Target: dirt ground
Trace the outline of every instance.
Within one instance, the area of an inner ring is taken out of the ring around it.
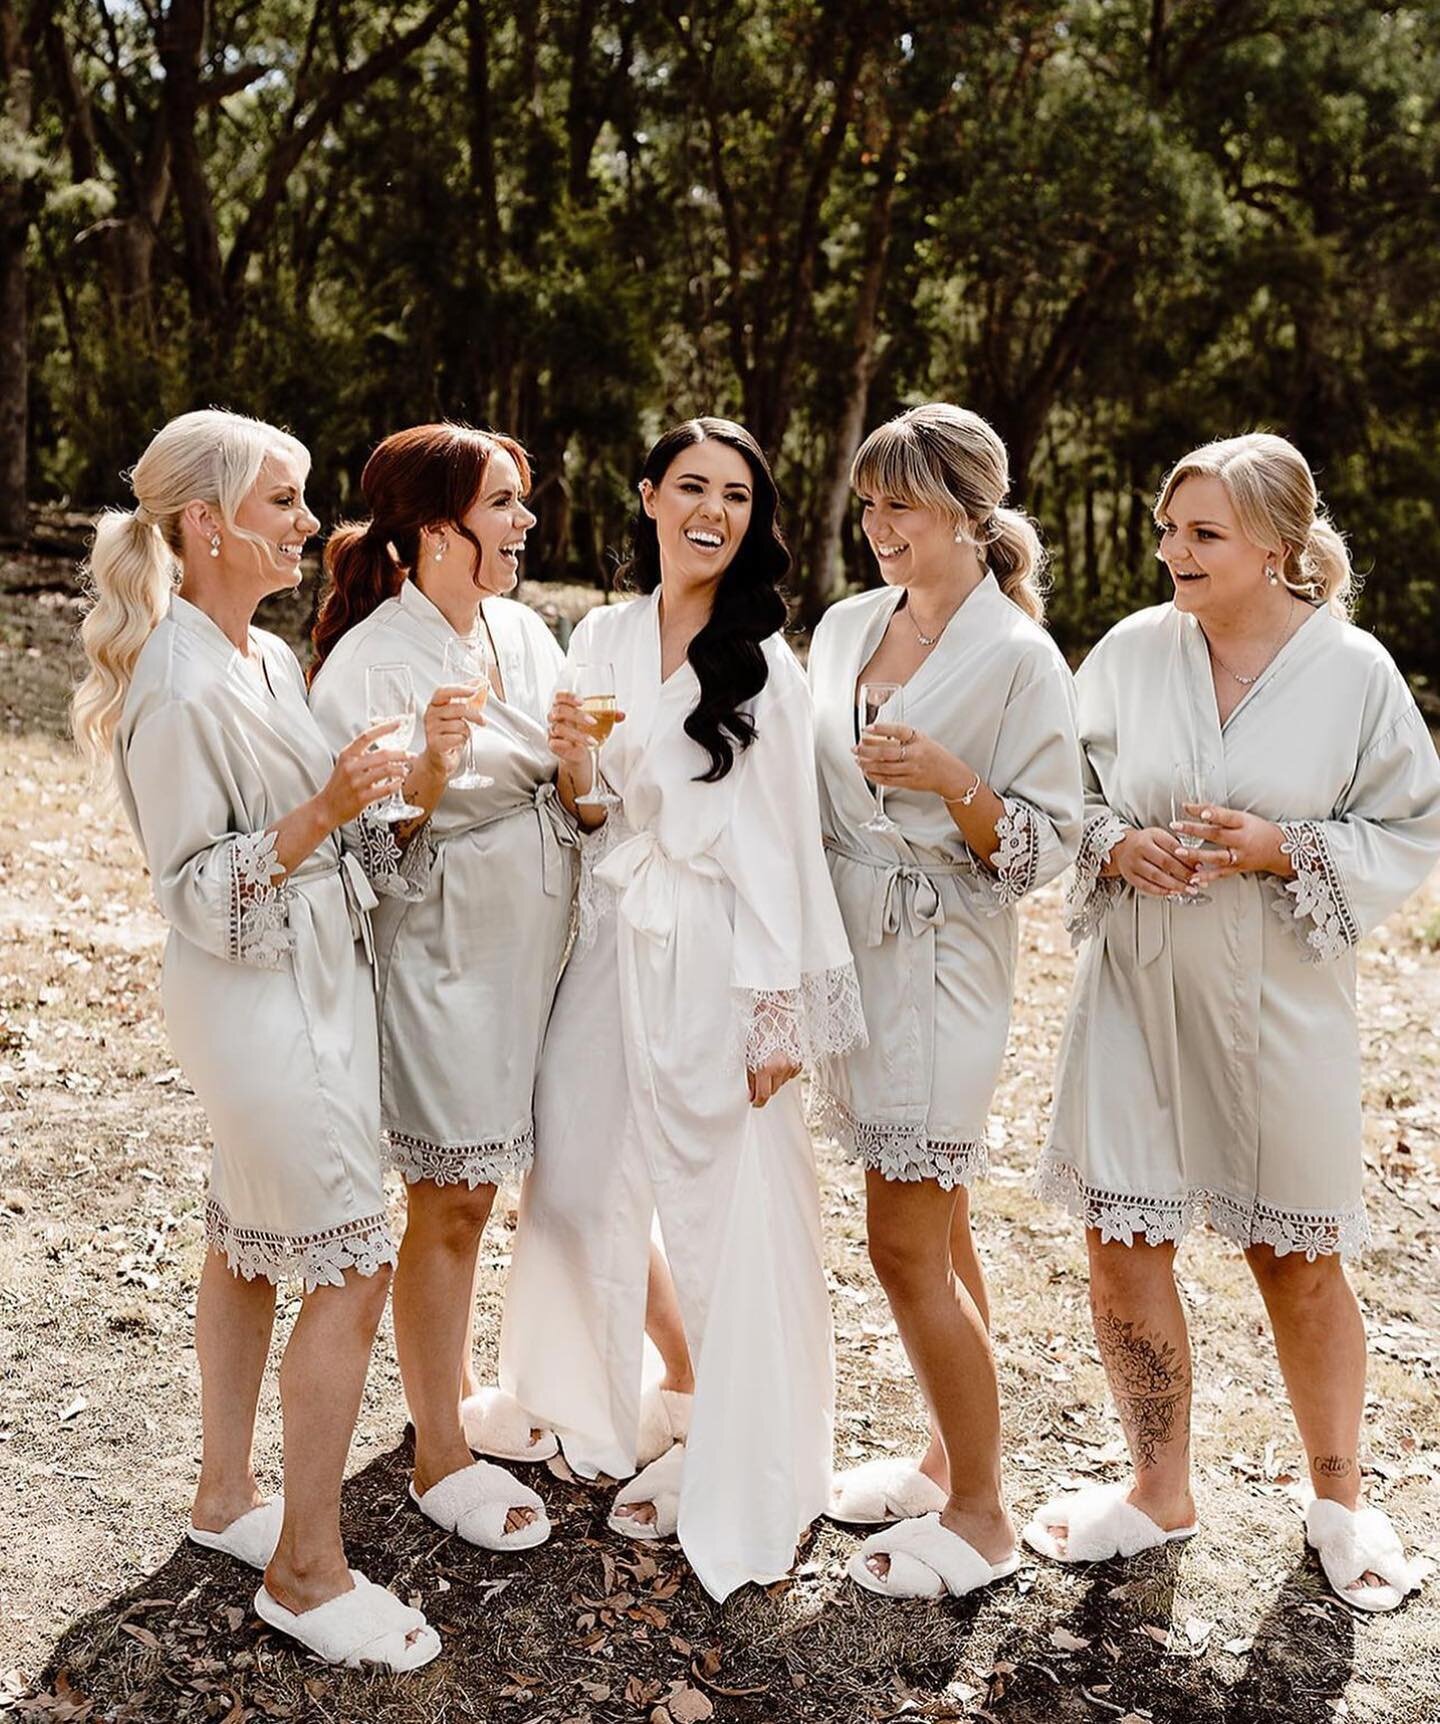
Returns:
[[[255,1576],[182,1540],[198,1451],[197,1381],[191,1335],[207,1157],[204,1121],[165,1044],[155,1002],[163,931],[118,810],[88,792],[63,735],[78,602],[66,567],[29,558],[0,568],[0,1460],[0,1713],[36,1720],[298,1720],[520,1724],[977,1718],[1069,1724],[1440,1720],[1440,1634],[1432,1590],[1389,1618],[1361,1618],[1335,1601],[1305,1550],[1295,1492],[1299,1454],[1257,1297],[1237,1253],[1208,1234],[1191,1240],[1181,1261],[1195,1339],[1197,1488],[1204,1532],[1188,1545],[1086,1573],[1033,1562],[976,1601],[893,1605],[860,1594],[842,1575],[854,1537],[820,1522],[789,1582],[715,1606],[688,1576],[673,1544],[649,1553],[605,1533],[603,1492],[536,1468],[557,1533],[540,1551],[516,1558],[481,1553],[441,1534],[407,1504],[404,1414],[388,1326],[378,1345],[352,1455],[344,1518],[353,1564],[423,1605],[446,1642],[441,1659],[410,1679],[331,1671],[264,1630],[250,1608]],[[1377,1243],[1355,1274],[1373,1342],[1366,1447],[1369,1488],[1416,1550],[1440,1558],[1440,1082],[1440,885],[1435,882],[1365,945],[1361,968],[1370,1202]],[[999,1171],[976,1195],[977,1235],[991,1283],[1004,1399],[1009,1491],[1022,1516],[1058,1481],[1121,1477],[1123,1452],[1088,1327],[1081,1243],[1071,1223],[1029,1196],[1071,965],[1052,888],[1024,910],[1022,967],[1011,1052],[990,1127]],[[918,1400],[864,1250],[859,1180],[820,1144],[840,1378],[838,1459],[914,1450],[924,1437]],[[490,1369],[514,1206],[504,1199],[485,1241],[479,1363]],[[261,1407],[261,1480],[278,1481],[279,1423],[272,1381]]]

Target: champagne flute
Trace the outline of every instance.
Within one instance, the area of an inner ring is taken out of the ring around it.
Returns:
[[[1172,817],[1174,821],[1193,821],[1196,817],[1186,805],[1193,804],[1198,808],[1212,805],[1216,801],[1214,769],[1209,761],[1201,757],[1192,757],[1177,764],[1173,770],[1171,799]],[[1199,851],[1205,842],[1198,835],[1178,831],[1175,835],[1181,848],[1189,852]],[[1211,902],[1209,893],[1187,893],[1178,896],[1176,902]]]
[[[617,712],[616,684],[613,668],[609,663],[596,661],[577,664],[574,670],[574,691],[579,697],[582,711],[596,722],[587,739],[592,768],[592,783],[590,791],[576,798],[576,806],[608,809],[618,805],[619,800],[604,782],[600,765],[600,750],[614,729]]]
[[[889,707],[888,722],[899,722],[902,717],[903,700],[901,685],[882,682],[866,682],[861,685],[857,697],[858,728],[860,735],[879,720],[883,709]],[[896,823],[884,812],[884,785],[873,786],[875,813],[861,825],[863,830],[879,833],[898,831]]]
[[[488,653],[484,637],[478,632],[469,638],[457,637],[445,642],[443,674],[446,683],[465,686],[470,692],[473,703],[483,707],[489,696]],[[494,786],[494,778],[479,771],[474,754],[474,728],[470,725],[458,769],[448,781],[456,789],[478,789]]]
[[[408,752],[416,730],[416,704],[411,670],[407,664],[390,663],[370,666],[366,672],[366,686],[368,721],[370,727],[385,723],[394,723],[395,729],[380,740],[378,746]],[[425,811],[404,801],[402,784],[381,801],[371,806],[370,813],[388,823],[422,817]]]

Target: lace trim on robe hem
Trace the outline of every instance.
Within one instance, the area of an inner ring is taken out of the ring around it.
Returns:
[[[445,1145],[390,1130],[386,1135],[386,1162],[400,1173],[408,1184],[424,1180],[440,1185],[465,1183],[471,1191],[481,1184],[501,1185],[518,1183],[530,1169],[534,1159],[534,1125],[527,1125],[524,1130],[509,1138],[473,1144]]]
[[[579,956],[593,946],[601,923],[614,909],[618,894],[609,884],[595,877],[595,870],[619,840],[616,835],[620,822],[619,810],[612,809],[604,822],[592,831],[578,828],[581,867],[576,904],[576,931],[571,956]]]
[[[275,855],[277,836],[273,829],[235,837],[230,848],[226,957],[231,961],[269,969],[281,969],[285,955],[293,949],[294,937],[288,925],[292,889],[282,877],[286,872]]]
[[[925,1124],[885,1124],[859,1120],[846,1104],[817,1084],[812,1087],[810,1125],[834,1139],[849,1159],[855,1160],[890,1181],[909,1182],[934,1179],[944,1191],[967,1187],[989,1174],[989,1155],[986,1140],[937,1140],[929,1137]]]
[[[1010,797],[1001,797],[1005,812],[996,822],[998,847],[988,860],[993,873],[989,883],[996,901],[992,915],[1015,904],[1034,888],[1039,862],[1039,830],[1035,812],[1026,804]]]
[[[804,1067],[824,1056],[841,1054],[867,1044],[858,980],[852,962],[826,970],[806,973],[798,989],[780,990],[736,989],[735,1043],[746,1070],[757,1070],[771,1060],[780,1058]]]
[[[434,859],[434,847],[429,840],[429,826],[416,832],[402,849],[392,824],[373,817],[367,809],[355,822],[360,863],[375,892],[407,902],[417,902],[425,895]]]
[[[1133,1245],[1139,1235],[1150,1245],[1182,1240],[1197,1221],[1207,1219],[1214,1230],[1240,1246],[1269,1245],[1280,1256],[1303,1252],[1309,1262],[1322,1255],[1356,1256],[1370,1244],[1370,1229],[1363,1202],[1341,1211],[1311,1211],[1280,1208],[1257,1198],[1249,1202],[1200,1186],[1178,1196],[1154,1197],[1109,1191],[1085,1184],[1072,1164],[1048,1155],[1041,1162],[1034,1179],[1036,1195],[1059,1205],[1100,1233],[1103,1241]]]
[[[364,1217],[318,1233],[295,1236],[235,1226],[220,1204],[212,1198],[206,1204],[205,1225],[207,1244],[225,1254],[230,1271],[249,1281],[259,1277],[277,1283],[300,1279],[307,1294],[319,1285],[341,1286],[347,1268],[368,1276],[397,1261],[397,1246],[383,1215]]]
[[[1086,820],[1080,846],[1064,896],[1063,920],[1074,948],[1099,931],[1106,915],[1124,889],[1124,882],[1118,878],[1102,878],[1099,872],[1109,859],[1114,847],[1132,828],[1108,809]]]
[[[1290,858],[1295,869],[1295,879],[1274,883],[1279,889],[1272,893],[1271,901],[1275,911],[1305,945],[1304,962],[1315,964],[1336,960],[1359,941],[1361,932],[1348,901],[1341,874],[1335,863],[1323,827],[1314,821],[1281,822],[1282,853]]]

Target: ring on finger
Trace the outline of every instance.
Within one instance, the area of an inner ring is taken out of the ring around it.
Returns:
[[[1238,862],[1238,857],[1237,852],[1234,847],[1227,847],[1227,854],[1230,866],[1235,867]]]

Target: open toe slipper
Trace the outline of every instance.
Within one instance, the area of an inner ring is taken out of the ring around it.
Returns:
[[[847,1572],[856,1583],[872,1593],[893,1598],[937,1598],[947,1594],[958,1598],[1017,1572],[1022,1559],[1018,1550],[994,1565],[963,1538],[941,1524],[938,1513],[930,1512],[870,1536],[861,1544],[848,1563]],[[874,1554],[888,1557],[889,1567],[883,1577],[872,1571],[866,1559]]]
[[[1127,1485],[1096,1485],[1053,1499],[1038,1510],[1022,1533],[1023,1541],[1040,1554],[1062,1563],[1081,1564],[1134,1556],[1142,1551],[1193,1537],[1198,1530],[1197,1524],[1168,1531],[1126,1500]],[[1066,1527],[1064,1551],[1048,1528],[1056,1524]]]
[[[219,1532],[189,1527],[186,1537],[196,1545],[229,1555],[261,1572],[268,1566],[277,1544],[283,1519],[284,1499],[277,1495],[240,1516]]]
[[[919,1470],[914,1460],[882,1456],[834,1475],[827,1513],[832,1520],[847,1525],[883,1525],[944,1509],[948,1494]]]
[[[430,1520],[468,1542],[495,1551],[527,1550],[544,1543],[552,1529],[541,1497],[501,1468],[485,1461],[479,1461],[446,1476],[422,1495],[410,1483],[410,1497]],[[535,1518],[527,1524],[507,1533],[505,1523],[512,1508],[533,1509]]]
[[[636,1462],[642,1468],[665,1454],[676,1443],[683,1443],[688,1435],[694,1395],[655,1387],[645,1391],[641,1399],[636,1446]]]
[[[655,1541],[673,1536],[677,1528],[681,1473],[685,1452],[683,1446],[675,1445],[631,1479],[616,1495],[606,1523],[611,1530],[628,1537],[644,1541]],[[617,1512],[621,1507],[642,1503],[652,1503],[655,1513],[653,1522],[645,1523],[632,1516],[622,1516]]]
[[[433,1660],[442,1648],[439,1637],[423,1615],[357,1571],[351,1570],[354,1588],[307,1612],[293,1613],[278,1602],[263,1584],[255,1594],[254,1609],[265,1623],[293,1639],[330,1664],[358,1668],[369,1663],[399,1673],[417,1669]]]
[[[1395,1529],[1383,1510],[1366,1506],[1353,1511],[1330,1499],[1312,1498],[1305,1511],[1306,1542],[1315,1549],[1330,1587],[1345,1603],[1364,1611],[1381,1612],[1395,1609],[1410,1592],[1419,1590],[1425,1574],[1421,1564],[1406,1557]],[[1384,1584],[1363,1586],[1356,1584],[1367,1571],[1380,1575]]]
[[[511,1394],[492,1385],[461,1401],[460,1409],[466,1442],[473,1451],[512,1463],[543,1462],[558,1453],[559,1444],[555,1432],[541,1427]],[[540,1436],[531,1437],[538,1428]]]

